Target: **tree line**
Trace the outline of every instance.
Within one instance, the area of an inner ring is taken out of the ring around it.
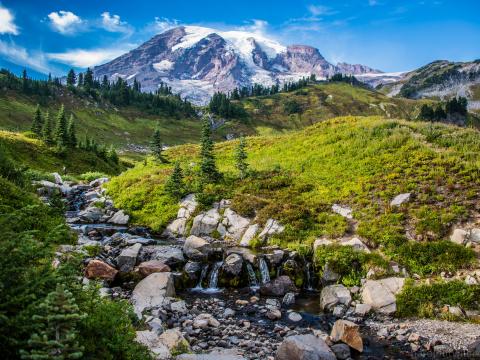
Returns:
[[[420,111],[418,118],[423,120],[432,121],[443,121],[447,120],[452,117],[466,117],[468,113],[468,102],[467,98],[463,97],[455,97],[446,101],[443,101],[436,105],[423,104]]]

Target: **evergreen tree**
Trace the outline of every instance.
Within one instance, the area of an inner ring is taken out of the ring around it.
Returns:
[[[151,150],[155,157],[158,161],[164,162],[163,153],[162,143],[161,138],[161,134],[159,129],[156,129],[153,134],[151,144]]]
[[[119,163],[119,158],[115,148],[114,148],[112,144],[111,147],[110,147],[107,155],[108,161],[109,159],[112,163],[117,164]]]
[[[248,165],[246,161],[247,157],[246,148],[246,142],[244,137],[243,136],[240,140],[235,152],[235,155],[236,167],[239,172],[241,180],[242,179],[246,177],[248,169]]]
[[[56,143],[58,147],[64,147],[68,145],[70,140],[68,134],[67,123],[65,115],[64,106],[62,105],[57,115],[56,121],[56,125],[54,137]]]
[[[94,87],[94,83],[93,72],[90,68],[87,68],[87,71],[85,72],[84,79],[84,87],[88,90]]]
[[[27,73],[26,69],[23,69],[22,74],[22,88],[24,92],[28,92],[28,80]]]
[[[83,73],[79,73],[78,76],[78,87],[83,87],[84,83],[84,78]]]
[[[213,142],[211,138],[211,129],[210,122],[208,117],[204,117],[202,126],[201,147],[201,165],[200,163],[202,180],[206,182],[215,182],[219,180],[220,174],[217,169],[215,161],[215,157],[213,152],[214,146]]]
[[[75,128],[74,118],[73,115],[70,115],[67,132],[68,134],[68,142],[71,147],[75,148],[77,145],[76,129]]]
[[[72,69],[71,68],[69,72],[68,72],[66,81],[68,86],[74,86],[76,83],[76,75],[74,70]]]
[[[42,117],[39,105],[37,105],[32,123],[31,127],[31,131],[35,133],[37,136],[41,137],[42,135],[42,130],[43,124]]]
[[[42,137],[46,144],[51,145],[54,143],[53,134],[53,128],[49,113],[48,111],[47,111],[44,118],[44,122],[42,130]]]
[[[174,167],[173,172],[167,180],[165,186],[165,191],[173,197],[179,200],[183,196],[184,192],[183,172],[178,161],[176,161]]]
[[[78,339],[78,333],[76,329],[77,324],[85,317],[80,311],[71,292],[67,290],[63,284],[58,284],[56,290],[48,294],[46,298],[38,307],[37,315],[32,317],[37,329],[31,336],[28,342],[29,347],[29,351],[21,350],[21,358],[27,360],[54,360],[79,359],[83,357],[83,347],[79,345]]]

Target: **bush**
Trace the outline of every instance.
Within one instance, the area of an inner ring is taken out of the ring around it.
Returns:
[[[444,305],[459,306],[465,309],[478,309],[478,299],[480,299],[480,285],[468,285],[463,282],[458,280],[449,282],[440,282],[429,285],[425,284],[415,286],[412,280],[407,281],[403,289],[397,296],[397,316],[402,317],[409,317],[413,316],[426,317],[436,317],[436,310]]]
[[[110,176],[100,172],[86,172],[86,173],[79,175],[78,178],[85,181],[90,182],[99,178],[108,177]]]

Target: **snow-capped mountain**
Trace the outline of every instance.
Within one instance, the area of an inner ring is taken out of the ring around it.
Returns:
[[[318,49],[304,45],[285,46],[273,40],[258,34],[242,31],[220,31],[210,28],[194,26],[180,26],[157,35],[137,48],[105,64],[94,68],[94,75],[99,78],[105,75],[112,80],[121,77],[130,82],[135,78],[141,82],[143,91],[154,91],[162,81],[172,86],[173,90],[195,103],[205,103],[215,91],[229,92],[236,87],[248,86],[257,83],[268,86],[294,80],[314,74],[321,79],[339,72],[347,74],[381,74],[381,72],[362,65],[353,65],[342,63],[335,65],[328,62],[320,53]]]

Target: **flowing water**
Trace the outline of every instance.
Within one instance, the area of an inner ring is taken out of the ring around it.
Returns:
[[[204,290],[207,292],[218,292],[220,289],[217,287],[218,283],[218,274],[220,269],[223,264],[223,261],[219,261],[214,264],[212,269],[210,273],[208,287],[208,288]]]
[[[252,266],[248,261],[247,263],[247,267],[249,279],[250,288],[253,290],[258,290],[259,288],[258,280],[257,280],[255,272]]]
[[[308,262],[305,267],[306,277],[306,282],[305,286],[306,290],[311,291],[315,290],[314,289],[312,285],[312,277],[311,268],[311,264],[312,263]]]
[[[209,268],[209,265],[207,264],[202,267],[202,268],[199,280],[197,284],[194,288],[191,289],[194,291],[200,291],[204,290],[202,283],[206,276]]]
[[[264,258],[260,258],[259,261],[259,265],[261,276],[261,280],[262,284],[266,284],[266,283],[270,282],[270,276],[268,266]]]

